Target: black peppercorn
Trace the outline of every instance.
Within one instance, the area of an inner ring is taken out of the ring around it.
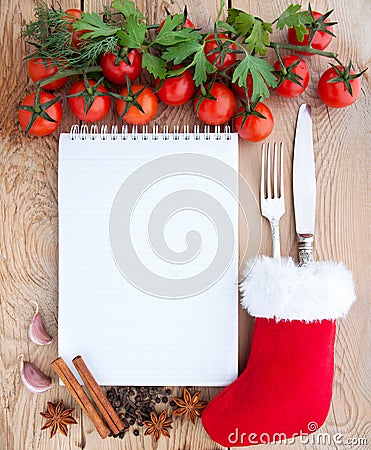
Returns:
[[[136,428],[133,432],[133,433],[135,436],[139,436],[139,430],[137,429]]]

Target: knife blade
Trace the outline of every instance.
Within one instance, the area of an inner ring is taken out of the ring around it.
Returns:
[[[313,261],[313,247],[315,220],[316,196],[316,189],[315,166],[313,146],[311,107],[306,104],[302,104],[299,109],[297,120],[294,145],[293,168],[293,191],[295,219],[299,256],[299,265],[306,265]]]

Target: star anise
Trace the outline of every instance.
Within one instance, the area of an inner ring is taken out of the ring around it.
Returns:
[[[158,441],[161,436],[162,435],[166,437],[170,438],[170,434],[168,430],[172,428],[171,423],[173,422],[171,418],[167,418],[167,414],[165,410],[158,416],[153,412],[150,413],[150,421],[145,421],[143,422],[147,429],[143,435],[154,435],[155,441]]]
[[[200,392],[198,391],[192,396],[190,392],[184,387],[183,398],[173,398],[173,401],[179,406],[173,413],[174,415],[179,416],[188,416],[193,425],[198,417],[201,417],[201,411],[207,406],[207,402],[200,400]]]
[[[66,436],[68,435],[68,430],[67,425],[73,424],[77,424],[76,420],[70,415],[74,409],[63,409],[63,400],[60,400],[57,405],[51,402],[47,402],[47,412],[39,412],[47,421],[41,429],[42,430],[50,428],[50,439],[56,434],[57,430],[62,434]]]

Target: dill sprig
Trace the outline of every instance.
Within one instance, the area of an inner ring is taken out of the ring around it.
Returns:
[[[87,41],[86,45],[83,46],[83,52],[74,52],[68,59],[69,65],[73,66],[88,67],[94,65],[98,62],[100,57],[103,53],[114,52],[117,48],[119,40],[116,34],[112,36],[107,36],[94,41]]]
[[[37,2],[35,9],[35,20],[27,24],[22,32],[22,36],[36,51],[29,55],[25,59],[37,57],[52,59],[53,63],[61,68],[78,69],[82,72],[92,66],[96,65],[102,53],[113,52],[121,45],[120,32],[125,32],[126,22],[125,13],[129,14],[131,19],[135,16],[135,22],[131,24],[133,28],[140,27],[143,20],[140,12],[135,9],[134,3],[128,0],[116,0],[111,7],[105,7],[101,17],[95,13],[83,13],[81,19],[69,18],[65,11],[60,8],[51,7],[41,1]],[[73,33],[79,31],[86,32],[79,37],[84,43],[77,48],[73,44]],[[114,9],[115,4],[118,9]],[[140,47],[141,41],[137,45]]]
[[[44,44],[54,34],[61,31],[66,28],[66,13],[61,8],[57,9],[54,7],[50,7],[43,2],[39,1],[36,5],[34,11],[35,20],[27,24],[21,32],[21,36],[28,40],[32,40],[32,43],[39,44]]]

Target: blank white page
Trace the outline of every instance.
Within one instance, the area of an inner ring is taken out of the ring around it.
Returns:
[[[218,139],[212,133],[207,140],[204,135],[158,135],[156,140],[150,135],[127,136],[123,139],[112,135],[71,139],[69,134],[60,135],[59,158],[59,319],[58,337],[59,353],[74,371],[71,361],[76,355],[82,355],[100,385],[138,385],[225,386],[237,378],[238,358],[238,213],[237,191],[238,177],[238,142],[236,134],[231,133],[228,140],[223,133]]]

